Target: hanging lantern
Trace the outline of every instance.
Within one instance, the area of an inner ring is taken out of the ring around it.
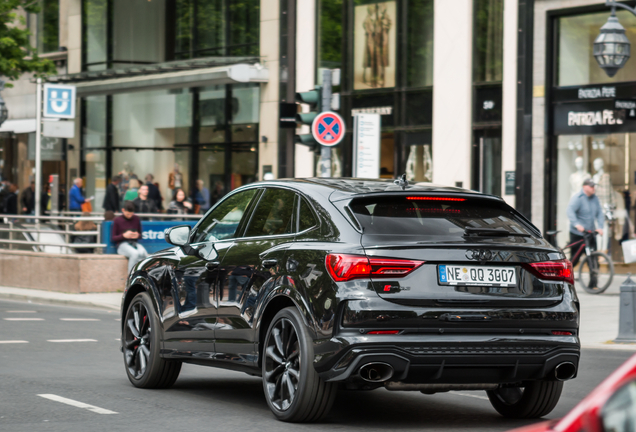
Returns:
[[[604,70],[609,77],[613,77],[626,63],[630,57],[630,49],[631,43],[625,34],[625,30],[618,20],[613,10],[607,22],[601,27],[599,36],[595,40],[593,48],[593,54],[601,68]]]

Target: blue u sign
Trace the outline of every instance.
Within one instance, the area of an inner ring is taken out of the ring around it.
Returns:
[[[75,118],[75,113],[76,90],[75,86],[46,84],[44,86],[44,112],[42,116],[52,118]]]

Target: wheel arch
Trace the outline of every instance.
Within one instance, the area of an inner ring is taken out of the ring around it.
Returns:
[[[122,330],[125,323],[125,315],[128,308],[135,296],[142,292],[146,292],[150,295],[154,310],[161,321],[161,314],[159,314],[159,297],[157,289],[151,281],[141,276],[136,276],[130,283],[123,300],[121,312],[121,322]]]

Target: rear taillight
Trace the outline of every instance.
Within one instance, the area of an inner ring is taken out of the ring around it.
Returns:
[[[574,334],[570,331],[556,331],[554,330],[550,333],[552,333],[552,335],[570,336]]]
[[[574,285],[574,276],[572,264],[569,260],[565,259],[564,260],[535,263],[530,263],[529,265],[539,278],[546,280],[564,281]]]
[[[374,331],[368,331],[367,334],[376,335],[388,335],[399,334],[400,331],[398,330],[379,330]]]
[[[424,263],[424,261],[380,258],[369,258],[365,256],[340,254],[328,254],[326,258],[326,266],[329,273],[335,282],[339,282],[362,278],[397,278],[405,276],[410,273]]]

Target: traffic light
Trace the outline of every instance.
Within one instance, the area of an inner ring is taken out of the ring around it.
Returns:
[[[298,92],[295,97],[296,103],[308,104],[310,107],[310,112],[304,113],[300,112],[296,114],[296,119],[297,123],[311,126],[314,119],[323,110],[322,103],[322,86],[315,86],[315,89],[307,92]],[[295,142],[299,144],[307,145],[313,150],[319,147],[311,133],[309,134],[300,134],[295,136]]]

